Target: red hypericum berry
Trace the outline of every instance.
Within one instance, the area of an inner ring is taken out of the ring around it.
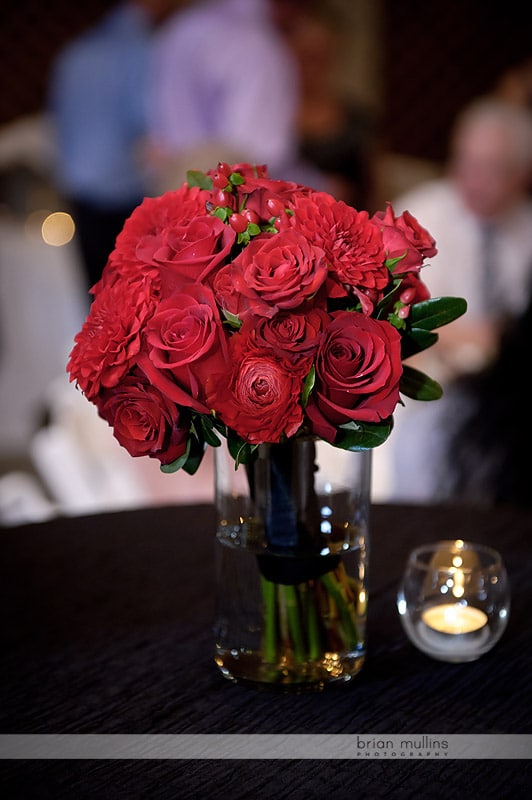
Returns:
[[[213,197],[216,205],[222,207],[226,207],[230,205],[231,195],[221,189],[219,189],[213,193]]]
[[[228,180],[227,176],[217,170],[212,177],[213,185],[215,188],[224,190],[228,185]]]
[[[253,210],[246,207],[242,212],[243,215],[249,224],[259,224],[259,217],[257,213]]]
[[[272,217],[280,217],[280,215],[284,213],[285,208],[283,202],[276,198],[272,197],[266,201],[266,205]]]
[[[245,231],[248,223],[246,219],[243,214],[237,213],[232,213],[229,218],[229,222],[231,226],[237,233],[241,233]]]
[[[404,290],[400,295],[400,301],[406,305],[411,303],[415,296],[415,289],[411,287]]]
[[[401,319],[405,319],[409,316],[410,310],[410,306],[406,305],[400,308],[397,312],[397,316]]]
[[[224,162],[219,161],[217,165],[217,172],[223,175],[227,178],[228,178],[231,173],[231,168],[229,164],[225,162]]]

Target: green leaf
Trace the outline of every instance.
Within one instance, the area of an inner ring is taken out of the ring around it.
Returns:
[[[211,213],[220,219],[224,222],[226,222],[231,213],[230,209],[226,207],[217,206]]]
[[[316,373],[314,365],[313,365],[305,379],[301,399],[302,408],[306,408],[310,394],[311,393],[315,383],[315,375]]]
[[[393,296],[397,291],[403,282],[401,278],[395,278],[392,282],[388,289],[388,290],[376,308],[376,312],[375,314],[376,318],[380,319],[387,316],[389,312],[390,304],[393,300]]]
[[[191,475],[195,473],[200,466],[206,450],[206,446],[202,430],[198,431],[197,426],[193,420],[191,427],[191,434],[187,441],[187,446],[184,454],[180,457],[169,464],[160,464],[160,471],[166,474],[173,473],[181,469]],[[201,417],[201,415],[197,415],[196,420]]]
[[[387,321],[397,329],[397,330],[401,331],[406,329],[407,325],[404,319],[402,319],[398,316],[396,310],[388,315]]]
[[[181,469],[186,461],[186,457],[182,455],[182,457],[169,464],[160,464],[160,471],[166,474],[173,473]]]
[[[209,446],[217,447],[221,444],[220,440],[214,429],[214,421],[212,417],[205,415],[201,415],[200,421],[202,434],[205,441]]]
[[[202,461],[205,451],[205,449],[202,450],[194,451],[189,457],[186,462],[183,466],[183,470],[190,475],[194,475],[198,469]]]
[[[236,315],[233,314],[226,309],[221,309],[227,323],[232,327],[236,329],[240,328],[242,324],[240,318]]]
[[[198,170],[188,170],[186,174],[188,186],[191,187],[197,186],[202,189],[212,190],[213,186],[212,178],[208,176],[203,172]]]
[[[393,271],[394,267],[401,261],[406,257],[408,251],[404,251],[406,252],[402,255],[394,258],[387,258],[385,261],[385,265],[389,271]]]
[[[251,236],[255,236],[262,232],[260,226],[255,223],[248,223],[247,229],[247,233]]]
[[[253,459],[253,455],[259,445],[251,445],[228,428],[227,441],[228,450],[235,461],[235,470],[241,464],[245,464],[250,463]]]
[[[407,365],[403,365],[403,374],[400,381],[400,392],[413,399],[424,401],[429,401],[438,399],[442,396],[443,392],[441,385],[422,372],[414,368]]]
[[[426,330],[433,330],[449,323],[461,316],[467,311],[467,303],[464,298],[456,297],[439,297],[429,299],[412,305],[409,317],[412,327],[419,328]]]
[[[410,328],[402,335],[401,349],[402,359],[408,358],[432,346],[438,341],[439,337],[437,333],[420,328]]]
[[[356,422],[353,421],[339,427],[335,442],[335,446],[352,451],[371,449],[384,443],[392,431],[393,425],[393,417],[390,417],[378,423]]]
[[[192,437],[188,437],[187,446],[185,453],[180,457],[169,464],[160,464],[160,471],[166,474],[173,473],[184,467],[190,454]]]
[[[233,173],[229,176],[229,182],[230,182],[232,186],[237,186],[241,185],[245,182],[244,179],[240,173],[237,172]]]

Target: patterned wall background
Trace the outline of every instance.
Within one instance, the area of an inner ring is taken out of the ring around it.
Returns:
[[[532,52],[532,29],[526,4],[518,0],[507,0],[503,3],[483,0],[453,0],[430,2],[426,0],[324,0],[324,7],[343,11],[342,52],[338,53],[340,62],[345,65],[344,86],[365,99],[372,98],[380,109],[384,141],[391,151],[428,159],[440,159],[444,156],[449,126],[457,110],[472,97],[487,90],[506,67]],[[52,58],[59,47],[114,3],[103,0],[3,0],[0,4],[0,125],[41,109],[44,103],[47,76]]]
[[[59,47],[99,17],[103,10],[114,4],[103,0],[79,0],[75,2],[68,0],[1,0],[0,5],[0,125],[10,122],[20,116],[40,111],[45,101],[47,78],[52,59]]]
[[[532,54],[532,26],[529,7],[514,0],[506,0],[502,3],[489,0],[452,0],[433,2],[425,0],[382,0],[382,29],[384,84],[383,107],[383,126],[390,151],[431,159],[442,159],[445,155],[449,129],[455,115],[470,99],[491,89],[496,81],[506,69]]]

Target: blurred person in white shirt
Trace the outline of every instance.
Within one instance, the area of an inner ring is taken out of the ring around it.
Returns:
[[[474,101],[459,114],[452,132],[446,174],[441,178],[420,184],[392,201],[397,214],[406,209],[419,218],[435,238],[439,250],[425,279],[432,296],[463,296],[469,305],[466,314],[450,326],[440,328],[438,345],[412,359],[412,365],[428,373],[442,384],[445,396],[437,401],[398,409],[395,432],[391,438],[393,500],[429,502],[445,498],[444,447],[450,423],[462,412],[452,393],[455,379],[484,368],[496,358],[501,334],[508,322],[522,314],[528,301],[532,275],[532,116],[527,109],[487,96]]]

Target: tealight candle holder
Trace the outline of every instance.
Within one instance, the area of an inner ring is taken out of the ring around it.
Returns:
[[[486,546],[457,539],[422,545],[410,552],[397,596],[397,606],[403,627],[411,642],[420,650],[432,658],[454,663],[474,661],[492,648],[502,636],[508,621],[510,609],[510,594],[507,574],[499,552]]]

